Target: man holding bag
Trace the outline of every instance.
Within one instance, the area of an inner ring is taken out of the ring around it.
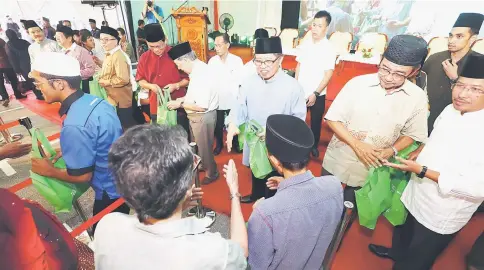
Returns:
[[[270,115],[277,114],[283,114],[292,115],[304,120],[306,117],[306,104],[304,96],[304,92],[297,80],[284,73],[280,67],[283,58],[281,41],[279,37],[273,37],[269,38],[262,38],[256,39],[255,55],[253,62],[257,70],[257,74],[253,74],[247,77],[242,83],[236,103],[231,110],[228,119],[227,148],[230,153],[231,150],[233,137],[241,132],[239,129],[240,126],[253,120],[257,122],[260,126],[265,127],[267,119]],[[241,203],[251,203],[265,196],[269,197],[274,194],[266,189],[266,183],[268,178],[278,174],[275,172],[268,175],[262,179],[258,178],[252,172],[252,193],[241,198]],[[250,167],[250,152],[249,145],[245,142],[243,152],[243,164]],[[261,138],[265,132],[261,132]]]
[[[95,193],[95,199],[93,209],[93,216],[100,212],[120,197],[116,190],[111,173],[108,168],[108,152],[112,144],[122,133],[121,125],[114,108],[105,101],[101,99],[78,90],[81,80],[79,63],[76,59],[63,54],[46,52],[38,54],[32,67],[30,77],[34,79],[36,87],[42,92],[47,103],[61,102],[59,113],[61,116],[66,115],[61,131],[60,142],[62,153],[51,160],[47,157],[40,159],[32,158],[32,172],[40,175],[75,184],[89,182]],[[62,156],[68,169],[57,169],[52,165]],[[114,211],[129,213],[129,207],[125,203]]]

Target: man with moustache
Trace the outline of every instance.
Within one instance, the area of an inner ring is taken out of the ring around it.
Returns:
[[[233,137],[240,133],[239,126],[254,119],[262,127],[266,126],[267,119],[270,115],[277,114],[283,114],[295,116],[303,120],[306,118],[306,108],[303,89],[296,80],[283,72],[281,68],[282,56],[282,47],[280,37],[272,37],[270,38],[262,38],[256,39],[255,54],[253,61],[258,73],[251,75],[242,82],[236,102],[232,108],[227,121],[228,125],[227,144],[227,148],[230,153],[232,146]],[[273,172],[263,179],[258,179],[252,173],[252,190],[251,194],[241,198],[241,203],[250,203],[264,197],[270,197],[274,195],[274,192],[267,189],[266,183],[269,178],[280,174]],[[250,154],[249,146],[245,143],[243,151],[243,164],[248,167]]]
[[[326,11],[318,11],[314,17],[311,27],[312,38],[305,41],[299,48],[299,52],[296,61],[298,62],[295,77],[304,89],[305,93],[306,105],[311,115],[311,121],[310,125],[314,138],[314,145],[311,151],[313,157],[319,157],[319,152],[318,148],[321,132],[321,128],[325,106],[326,88],[332,76],[335,65],[336,57],[336,53],[332,45],[326,37],[328,25],[331,23],[331,15]]]
[[[346,84],[336,98],[325,116],[329,126],[335,133],[330,142],[323,161],[323,175],[333,175],[346,185],[344,192],[345,200],[355,202],[355,193],[365,182],[370,167],[378,167],[382,166],[382,161],[396,155],[414,142],[425,142],[427,135],[427,99],[424,92],[416,85],[407,80],[419,70],[422,60],[427,53],[427,43],[421,38],[408,35],[400,35],[393,38],[385,52],[377,73],[355,77]]]
[[[171,94],[171,99],[174,100],[185,96],[189,80],[187,74],[178,70],[173,60],[167,54],[172,48],[166,44],[165,35],[161,27],[158,23],[145,25],[144,30],[146,39],[149,50],[141,55],[137,67],[136,80],[141,87],[150,91],[149,96],[149,112],[152,122],[156,123],[157,111],[157,90],[166,88]],[[190,133],[189,123],[186,112],[182,107],[177,110],[177,123],[183,127],[189,135]]]
[[[389,258],[395,261],[393,269],[397,270],[402,269],[422,270],[431,269],[434,262],[456,235],[468,222],[484,200],[484,160],[481,153],[484,148],[484,66],[484,55],[476,54],[470,54],[463,66],[460,74],[452,88],[452,104],[448,105],[437,118],[434,125],[434,129],[422,151],[416,161],[402,159],[398,158],[399,164],[390,163],[385,160],[384,165],[412,173],[411,179],[402,195],[401,200],[410,213],[403,225],[395,227],[393,234],[392,248],[370,244],[369,249],[379,257]]]
[[[28,50],[30,58],[32,64],[35,60],[36,56],[41,52],[60,52],[61,49],[57,42],[46,37],[43,30],[39,27],[35,21],[31,20],[27,20],[24,24],[27,31],[34,41],[29,47]],[[33,92],[39,100],[43,100],[42,92],[34,88]]]
[[[238,93],[240,83],[239,80],[240,72],[243,67],[243,63],[241,58],[229,52],[230,42],[228,34],[220,34],[215,37],[215,48],[217,55],[214,56],[209,60],[208,65],[212,73],[216,74],[217,78],[217,89],[219,97],[219,106],[217,110],[217,120],[215,130],[215,140],[216,146],[214,150],[214,154],[215,156],[219,155],[223,147],[223,131],[225,124],[225,117],[228,115]],[[234,142],[238,141],[237,135],[234,138]],[[238,148],[236,143],[234,148]]]
[[[470,48],[477,38],[484,19],[484,15],[476,13],[461,13],[449,34],[448,45],[448,50],[431,55],[425,62],[422,69],[427,75],[427,93],[429,101],[430,113],[428,120],[428,130],[429,136],[433,129],[434,122],[446,106],[452,103],[452,96],[451,85],[457,79],[468,56],[475,53]],[[410,159],[415,160],[424,147],[423,144],[410,155]]]

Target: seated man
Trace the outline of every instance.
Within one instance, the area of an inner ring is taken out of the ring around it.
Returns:
[[[310,129],[303,120],[293,116],[278,114],[267,117],[266,143],[269,154],[269,159],[275,169],[285,177],[274,177],[269,179],[268,186],[278,185],[277,192],[273,197],[256,203],[248,224],[249,252],[249,263],[252,269],[320,269],[323,259],[341,217],[343,209],[343,190],[338,180],[333,176],[315,177],[307,168],[310,157],[310,153],[314,144],[314,137]]]
[[[118,190],[137,214],[133,216],[124,214],[110,213],[101,220],[95,235],[95,257],[96,269],[141,269],[145,270],[156,269],[246,269],[247,235],[239,200],[232,200],[231,217],[231,240],[224,239],[217,233],[210,233],[202,220],[194,217],[182,218],[183,207],[201,197],[201,189],[190,189],[195,168],[194,157],[186,137],[186,132],[179,126],[140,125],[130,129],[111,147],[109,160]],[[231,198],[238,198],[238,185],[231,185]]]

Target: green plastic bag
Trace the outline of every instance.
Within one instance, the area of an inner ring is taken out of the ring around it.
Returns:
[[[37,190],[54,208],[55,213],[66,212],[71,211],[73,201],[78,199],[89,187],[89,183],[75,184],[70,183],[39,175],[30,171],[30,176],[34,186]],[[39,129],[34,128],[31,129],[32,139],[32,156],[35,158],[42,158],[38,142],[40,142],[43,147],[44,151],[52,157],[55,157],[56,153],[50,143],[45,136]],[[54,168],[65,169],[66,165],[64,160],[61,158],[54,164]]]
[[[107,100],[107,94],[105,89],[99,85],[99,83],[96,77],[93,77],[93,80],[89,82],[90,94],[96,96],[105,100]]]
[[[168,125],[173,126],[177,125],[177,111],[175,110],[169,110],[167,106],[167,103],[172,100],[171,99],[170,92],[166,90],[162,90],[164,91],[159,91],[157,94],[158,105],[157,112],[157,124],[162,125]]]
[[[403,192],[410,178],[410,173],[384,166],[384,167],[370,169],[365,183],[361,189],[355,192],[356,201],[360,225],[371,229],[375,228],[378,218],[382,213],[387,218],[392,225],[396,226],[404,223],[408,213],[400,199]],[[415,143],[398,153],[398,157],[407,158],[409,154],[417,148],[419,144]],[[390,161],[398,163],[393,157]]]
[[[243,129],[244,131],[243,136],[249,148],[250,152],[249,162],[250,164],[250,168],[255,177],[261,179],[265,178],[267,175],[273,171],[273,169],[268,158],[267,149],[265,143],[257,134],[263,132],[263,128],[256,121],[252,120],[247,123]]]

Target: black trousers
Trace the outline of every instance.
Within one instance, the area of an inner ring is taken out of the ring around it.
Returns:
[[[110,199],[107,193],[103,191],[103,194],[102,199],[94,201],[93,210],[93,216],[94,216],[116,201],[118,199]],[[114,212],[118,212],[122,213],[129,214],[130,209],[128,205],[124,203],[114,210],[112,211]],[[93,226],[93,234],[96,228],[97,224],[96,222]]]
[[[35,86],[33,84],[33,79],[29,78],[28,76],[28,72],[26,72],[22,71],[22,75],[26,81],[27,85],[30,86],[32,91],[38,99],[41,98],[43,98],[43,95],[41,91],[35,88]]]
[[[1,69],[0,70],[0,96],[1,96],[3,101],[4,100],[9,99],[9,96],[7,91],[6,88],[4,76],[6,76],[10,82],[15,95],[15,96],[20,95],[21,95],[20,91],[18,89],[18,81],[17,76],[13,68],[3,68]]]
[[[270,177],[277,176],[281,176],[277,171],[273,171],[263,179],[256,178],[252,172],[252,188],[251,199],[253,200],[257,200],[264,197],[269,198],[275,195],[276,191],[277,190],[270,190],[266,185],[267,181]]]
[[[319,144],[320,140],[322,122],[325,109],[325,95],[321,95],[316,98],[316,101],[314,105],[308,108],[310,112],[311,116],[310,126],[315,140],[314,144],[314,148],[317,148]]]
[[[120,108],[118,107],[116,111],[124,131],[136,125],[141,124],[134,118],[133,107],[125,108]]]
[[[93,80],[93,78],[91,77],[87,79],[81,81],[81,90],[85,93],[89,94],[90,93],[90,89],[89,82]]]
[[[409,213],[405,223],[394,228],[392,242],[392,247],[390,251],[393,258],[395,258],[394,270],[429,270],[432,266],[437,258],[453,239],[457,233],[446,235],[439,234],[428,229],[420,223]]]
[[[223,147],[223,133],[225,121],[225,116],[229,114],[231,110],[217,110],[217,118],[214,135],[215,135],[215,142],[217,147]],[[237,147],[238,149],[238,136],[234,136],[233,141],[233,147]]]
[[[191,142],[190,134],[190,128],[189,121],[187,115],[187,114],[184,109],[178,109],[177,112],[177,124],[183,127],[184,129],[187,133],[189,142]],[[142,111],[146,113],[151,116],[150,117],[152,122],[156,122],[157,120],[157,115],[150,115],[149,112],[149,105],[142,105]]]

